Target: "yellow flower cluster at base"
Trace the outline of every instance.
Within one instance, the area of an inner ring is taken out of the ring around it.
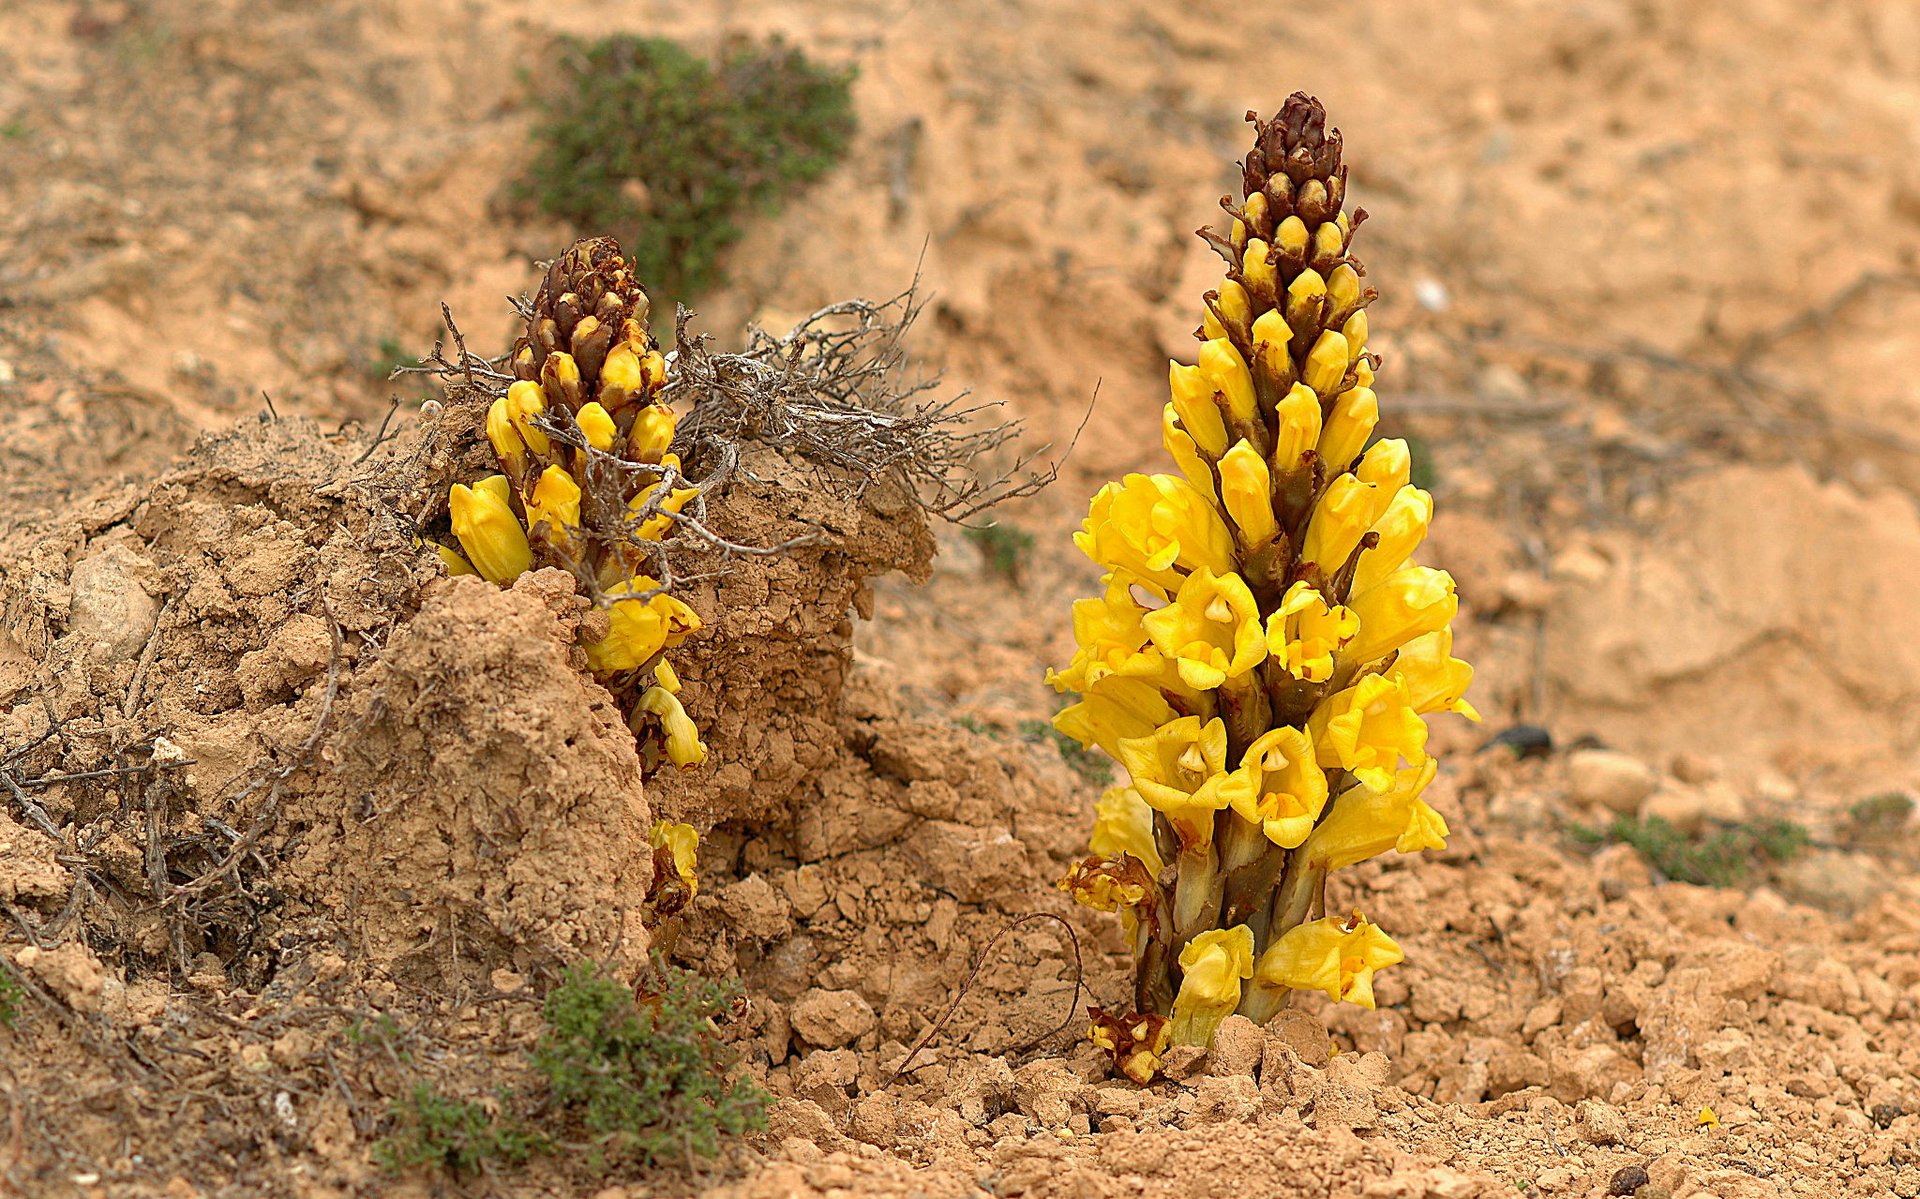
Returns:
[[[1479,718],[1464,698],[1473,669],[1452,655],[1457,598],[1451,576],[1413,561],[1433,516],[1432,496],[1414,484],[1407,442],[1375,436],[1381,416],[1366,307],[1376,298],[1350,248],[1359,217],[1346,216],[1342,142],[1317,101],[1296,93],[1272,121],[1259,121],[1229,230],[1204,234],[1229,265],[1218,288],[1206,294],[1195,365],[1171,364],[1160,438],[1179,473],[1133,473],[1100,489],[1074,542],[1103,572],[1100,595],[1074,603],[1075,657],[1047,680],[1077,697],[1054,718],[1057,729],[1124,765],[1129,779],[1099,800],[1090,851],[1060,884],[1080,904],[1121,915],[1136,957],[1135,1012],[1096,1012],[1089,1035],[1130,1079],[1150,1081],[1168,1045],[1205,1045],[1229,1013],[1266,1021],[1297,991],[1372,1008],[1375,972],[1402,960],[1399,946],[1361,914],[1325,915],[1328,873],[1389,851],[1411,853],[1445,846],[1447,823],[1422,797],[1439,770],[1428,750],[1428,717],[1445,712]]]

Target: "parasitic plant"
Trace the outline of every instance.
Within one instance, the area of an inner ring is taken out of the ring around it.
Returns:
[[[1299,989],[1371,1008],[1373,972],[1402,959],[1394,940],[1359,914],[1326,914],[1327,874],[1392,849],[1408,852],[1444,846],[1446,821],[1420,798],[1437,769],[1426,748],[1429,713],[1476,715],[1463,698],[1473,670],[1451,655],[1455,589],[1449,574],[1410,562],[1433,514],[1430,494],[1411,484],[1407,443],[1373,437],[1379,417],[1366,309],[1375,296],[1350,248],[1364,211],[1347,216],[1342,141],[1317,100],[1296,92],[1272,121],[1259,121],[1243,170],[1243,200],[1223,199],[1230,228],[1201,234],[1227,261],[1226,279],[1206,296],[1196,365],[1172,364],[1162,441],[1179,474],[1132,474],[1099,490],[1075,543],[1105,571],[1100,595],[1073,604],[1076,656],[1048,681],[1080,697],[1055,717],[1060,731],[1115,758],[1130,777],[1099,801],[1090,852],[1060,883],[1077,902],[1121,914],[1137,961],[1131,1012],[1092,1011],[1091,1035],[1136,1082],[1150,1082],[1170,1044],[1208,1045],[1219,1022],[1235,1012],[1264,1023]]]

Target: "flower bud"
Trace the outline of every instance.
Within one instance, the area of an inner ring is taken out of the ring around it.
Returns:
[[[452,528],[470,562],[481,576],[497,584],[508,583],[532,566],[532,553],[523,528],[513,512],[507,498],[511,486],[504,475],[494,475],[470,487],[455,483],[449,491],[449,509]]]

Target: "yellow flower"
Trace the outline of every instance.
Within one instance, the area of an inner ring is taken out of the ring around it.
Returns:
[[[1394,849],[1402,854],[1444,848],[1449,829],[1443,817],[1420,797],[1437,773],[1437,763],[1429,759],[1418,766],[1397,772],[1389,786],[1376,792],[1364,786],[1348,789],[1332,802],[1332,810],[1307,839],[1302,851],[1310,864],[1326,870],[1341,869]]]
[[[1278,284],[1276,267],[1270,260],[1270,248],[1267,242],[1259,238],[1251,238],[1246,242],[1242,259],[1242,275],[1248,286],[1254,293],[1268,297],[1276,295]]]
[[[550,442],[545,433],[534,425],[531,418],[545,410],[546,398],[539,383],[524,380],[515,382],[508,389],[505,413],[515,431],[536,454],[545,455],[550,452]],[[549,355],[550,360],[557,355]]]
[[[1293,584],[1283,597],[1280,607],[1268,617],[1266,629],[1269,652],[1292,677],[1309,682],[1320,682],[1332,677],[1333,654],[1343,648],[1353,637],[1359,626],[1358,617],[1345,606],[1329,607],[1320,593],[1303,579]]]
[[[675,765],[684,769],[700,765],[707,759],[708,749],[700,739],[697,727],[676,695],[663,686],[652,686],[642,692],[637,703],[635,714],[636,718],[643,712],[658,718],[664,734],[667,756]]]
[[[1258,409],[1252,379],[1247,365],[1229,339],[1223,337],[1203,342],[1198,357],[1198,369],[1217,393],[1224,396],[1227,413],[1239,421],[1250,421]]]
[[[1116,1065],[1127,1078],[1142,1086],[1150,1084],[1158,1074],[1162,1057],[1171,1044],[1171,1026],[1168,1017],[1154,1013],[1118,1015],[1108,1013],[1097,1007],[1089,1007],[1089,1042],[1110,1053]]]
[[[1150,877],[1158,877],[1164,865],[1154,837],[1152,809],[1133,787],[1112,787],[1106,791],[1096,805],[1096,821],[1090,844],[1091,852],[1106,857],[1130,856],[1137,859],[1144,865]]]
[[[1082,529],[1073,536],[1077,547],[1099,565],[1139,576],[1170,592],[1178,589],[1184,573],[1204,567],[1219,575],[1232,570],[1236,553],[1232,535],[1209,496],[1177,476],[1130,474],[1118,483],[1107,483],[1095,496]]]
[[[1295,383],[1277,405],[1276,446],[1273,459],[1276,470],[1284,474],[1294,471],[1305,453],[1316,448],[1321,438],[1323,414],[1319,398],[1305,384]]]
[[[1328,411],[1318,446],[1318,451],[1329,472],[1346,468],[1363,449],[1378,423],[1379,416],[1377,398],[1363,375],[1361,385],[1341,393]]]
[[[662,404],[647,404],[640,409],[628,438],[629,453],[634,460],[657,465],[663,461],[674,435],[678,418],[671,408]]]
[[[610,450],[617,431],[615,423],[605,408],[598,402],[589,402],[583,406],[575,416],[584,438],[593,449],[604,452]]]
[[[1309,735],[1299,728],[1283,727],[1269,731],[1254,741],[1244,755],[1242,773],[1248,785],[1233,790],[1231,803],[1236,813],[1248,822],[1261,827],[1266,837],[1279,847],[1291,849],[1300,845],[1307,837],[1324,808],[1328,791],[1325,774],[1316,760]]]
[[[1375,487],[1352,474],[1342,474],[1329,484],[1315,508],[1307,526],[1301,550],[1301,562],[1317,564],[1330,575],[1343,566],[1375,519]]]
[[[653,826],[650,836],[651,847],[656,851],[656,862],[664,857],[686,890],[689,900],[697,893],[697,857],[698,835],[691,825],[661,820]]]
[[[1198,934],[1183,949],[1178,960],[1184,975],[1172,1012],[1172,1032],[1174,1044],[1209,1046],[1217,1026],[1240,1004],[1242,980],[1253,976],[1253,943],[1251,930],[1244,924],[1228,929],[1211,929]]]
[[[1175,715],[1160,689],[1147,681],[1112,674],[1081,687],[1082,700],[1063,709],[1051,719],[1055,728],[1079,742],[1083,748],[1097,745],[1117,760],[1120,755],[1119,745],[1126,739],[1145,736]],[[1049,682],[1058,689],[1067,689],[1059,676],[1050,676]]]
[[[1246,289],[1236,281],[1227,278],[1217,287],[1214,304],[1203,307],[1203,330],[1209,339],[1228,337],[1229,327],[1245,330],[1252,320],[1252,305]],[[1215,316],[1215,307],[1221,315]]]
[[[612,624],[605,638],[586,647],[589,662],[598,674],[615,674],[639,668],[661,650],[678,644],[701,627],[699,618],[690,607],[675,597],[663,593],[647,599],[619,600],[608,609]],[[657,585],[651,578],[637,577],[609,591],[609,595],[630,594],[650,590]]]
[[[1329,394],[1339,387],[1352,361],[1347,340],[1341,333],[1329,330],[1321,333],[1309,352],[1304,371],[1304,382],[1319,394]]]
[[[1224,419],[1215,397],[1217,386],[1198,368],[1170,362],[1169,377],[1172,402],[1183,426],[1203,452],[1210,457],[1217,457],[1227,449],[1228,440]]]
[[[547,543],[566,551],[571,551],[574,539],[569,530],[579,529],[582,492],[574,477],[560,466],[550,465],[541,474],[527,503],[527,517],[530,531],[544,522],[546,526],[544,534]]]
[[[1358,478],[1375,486],[1376,508],[1369,523],[1377,521],[1402,488],[1408,485],[1411,471],[1411,455],[1404,439],[1393,438],[1377,441],[1365,451],[1354,471]]]
[[[1286,931],[1262,954],[1256,973],[1263,984],[1300,990],[1322,991],[1336,1002],[1352,1003],[1371,1010],[1375,1005],[1372,982],[1375,971],[1400,962],[1405,956],[1393,940],[1357,912],[1346,918],[1332,917],[1304,923]]]
[[[646,389],[646,376],[635,341],[624,341],[611,350],[602,365],[600,377],[600,401],[610,411],[617,411]]]
[[[1307,724],[1321,766],[1346,768],[1365,785],[1379,792],[1392,788],[1396,767],[1403,757],[1412,767],[1426,764],[1427,726],[1414,711],[1404,680],[1367,674],[1354,685],[1320,702]]]
[[[1480,721],[1480,715],[1464,697],[1474,675],[1472,665],[1452,657],[1452,629],[1444,628],[1416,638],[1402,646],[1389,673],[1402,679],[1407,687],[1414,710],[1419,713],[1450,712],[1460,714],[1475,722]]]
[[[445,567],[449,577],[478,574],[473,567],[456,551],[442,543],[436,541],[430,543]]]
[[[1196,715],[1171,720],[1144,736],[1119,739],[1117,759],[1128,769],[1134,787],[1146,803],[1167,817],[1184,849],[1194,849],[1211,844],[1215,814],[1227,806],[1230,798],[1225,782],[1227,736],[1224,724],[1218,717],[1204,723]]]
[[[513,424],[508,399],[503,395],[495,399],[490,406],[485,424],[486,433],[502,467],[516,478],[524,471],[527,449],[526,443]]]
[[[1241,546],[1250,552],[1271,543],[1278,530],[1273,505],[1271,478],[1267,464],[1247,440],[1242,439],[1221,458],[1219,465],[1222,503],[1239,531]]]
[[[1183,582],[1171,603],[1144,616],[1141,622],[1155,646],[1175,664],[1182,682],[1197,690],[1215,689],[1230,679],[1241,678],[1258,666],[1268,653],[1257,604],[1245,582],[1236,574],[1228,573],[1217,577],[1203,565]]]
[[[578,364],[570,353],[557,351],[547,355],[541,366],[540,385],[548,401],[571,411],[578,407],[582,391],[582,380]]]
[[[1380,537],[1375,548],[1363,552],[1356,569],[1352,589],[1355,594],[1370,590],[1407,564],[1408,560],[1427,534],[1433,514],[1433,503],[1430,493],[1410,485],[1399,488],[1370,530]]]
[[[1453,578],[1443,570],[1416,566],[1403,568],[1367,590],[1355,592],[1348,604],[1360,621],[1360,628],[1346,650],[1351,659],[1363,663],[1375,661],[1415,638],[1448,626],[1458,609]]]
[[[1130,857],[1088,857],[1072,864],[1056,886],[1082,906],[1105,912],[1123,911],[1132,916],[1130,910],[1148,902],[1154,888],[1153,880],[1141,862]]]
[[[1170,403],[1163,407],[1162,433],[1163,445],[1189,483],[1211,501],[1216,498],[1214,474],[1206,459],[1200,454],[1198,446],[1178,421],[1175,407]]]
[[[657,541],[663,539],[674,524],[670,516],[657,514],[642,523],[634,535],[642,541]],[[679,513],[692,499],[700,494],[699,488],[674,488],[660,506],[660,513]],[[636,515],[661,485],[656,481],[642,489],[628,504],[629,512]]]
[[[512,511],[509,500],[511,486],[505,475],[494,475],[481,480],[471,487],[455,484],[449,491],[449,510],[452,529],[473,566],[482,576],[497,584],[508,583],[531,567],[533,556],[524,529]]]

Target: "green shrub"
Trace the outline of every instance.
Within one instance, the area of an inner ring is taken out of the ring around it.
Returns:
[[[26,994],[25,988],[9,973],[0,970],[0,1025],[10,1029],[14,1027],[22,1011]]]
[[[734,1135],[763,1126],[769,1096],[748,1078],[729,1078],[733,1058],[716,1036],[711,1021],[729,1011],[739,994],[737,983],[724,984],[659,964],[656,983],[637,992],[584,968],[575,968],[547,997],[543,1011],[547,1027],[530,1060],[544,1081],[557,1116],[583,1127],[608,1160],[655,1161],[717,1154],[722,1134]]]
[[[527,1060],[542,1085],[518,1096],[502,1092],[493,1105],[449,1096],[424,1081],[391,1106],[396,1128],[373,1148],[376,1162],[390,1171],[424,1167],[468,1175],[488,1165],[517,1165],[535,1154],[574,1153],[587,1146],[585,1164],[597,1170],[618,1162],[652,1164],[718,1154],[722,1137],[762,1127],[770,1097],[749,1079],[729,1077],[734,1062],[711,1021],[732,1009],[739,988],[656,963],[651,980],[636,991],[587,967],[576,967],[548,994],[543,1007],[545,1030]],[[377,1041],[384,1030],[357,1023],[348,1036]]]
[[[1572,840],[1590,847],[1612,842],[1632,845],[1657,872],[1669,879],[1704,886],[1735,887],[1745,880],[1757,864],[1791,859],[1810,842],[1806,828],[1790,821],[1776,820],[1732,825],[1692,837],[1660,817],[1637,818],[1620,816],[1604,829],[1575,825],[1568,830]]]
[[[659,301],[689,299],[717,283],[719,255],[742,235],[738,222],[750,209],[772,210],[802,185],[822,176],[844,153],[855,127],[850,91],[853,73],[814,66],[800,51],[778,42],[736,44],[711,64],[668,40],[619,35],[591,43],[567,39],[556,56],[551,88],[539,100],[542,118],[535,131],[536,150],[523,192],[549,214],[573,222],[583,235],[617,235],[635,260],[640,280]]]

